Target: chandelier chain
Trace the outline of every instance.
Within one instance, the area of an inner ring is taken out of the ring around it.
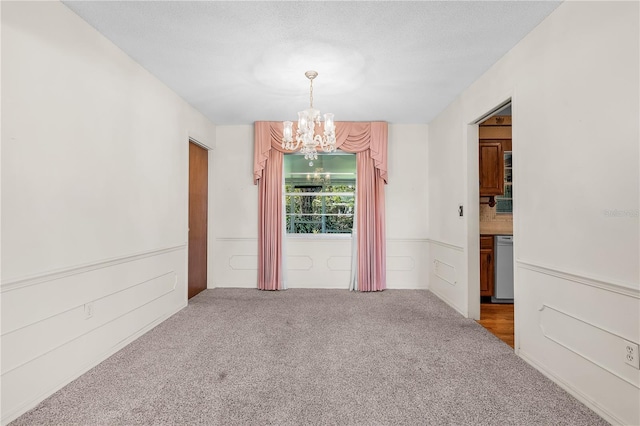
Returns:
[[[310,82],[310,108],[313,108],[313,79],[311,79]]]

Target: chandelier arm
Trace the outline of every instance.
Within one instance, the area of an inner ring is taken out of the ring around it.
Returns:
[[[288,150],[297,151],[299,149],[300,145],[300,141],[296,138],[296,140],[295,145],[292,140],[292,143],[291,148]]]
[[[328,153],[337,151],[336,150],[336,146],[335,148],[336,141],[334,137],[329,136],[325,134],[326,135],[320,136],[321,135],[316,135],[317,141],[319,142],[318,144],[322,149],[324,152],[328,152]]]

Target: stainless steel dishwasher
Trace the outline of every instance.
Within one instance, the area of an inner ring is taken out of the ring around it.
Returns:
[[[495,235],[495,279],[494,294],[492,298],[492,303],[513,303],[514,295],[514,279],[513,244],[513,236]]]

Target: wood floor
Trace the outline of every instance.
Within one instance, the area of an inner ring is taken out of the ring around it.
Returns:
[[[481,303],[480,311],[481,310],[479,323],[497,337],[513,348],[514,348],[514,304],[503,304]]]

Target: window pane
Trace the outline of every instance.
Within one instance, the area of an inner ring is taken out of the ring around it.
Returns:
[[[318,234],[323,233],[351,233],[353,226],[353,216],[355,212],[355,193],[356,163],[354,154],[333,153],[335,154],[320,154],[318,160],[314,160],[314,165],[310,167],[308,161],[302,156],[294,154],[285,156],[284,166],[285,186],[285,203],[286,225],[288,233]]]
[[[496,197],[496,213],[512,213],[513,209],[512,194],[512,151],[504,151],[504,194]]]
[[[512,200],[510,199],[497,199],[496,206],[496,212],[499,213],[510,213],[513,211],[512,208]]]

